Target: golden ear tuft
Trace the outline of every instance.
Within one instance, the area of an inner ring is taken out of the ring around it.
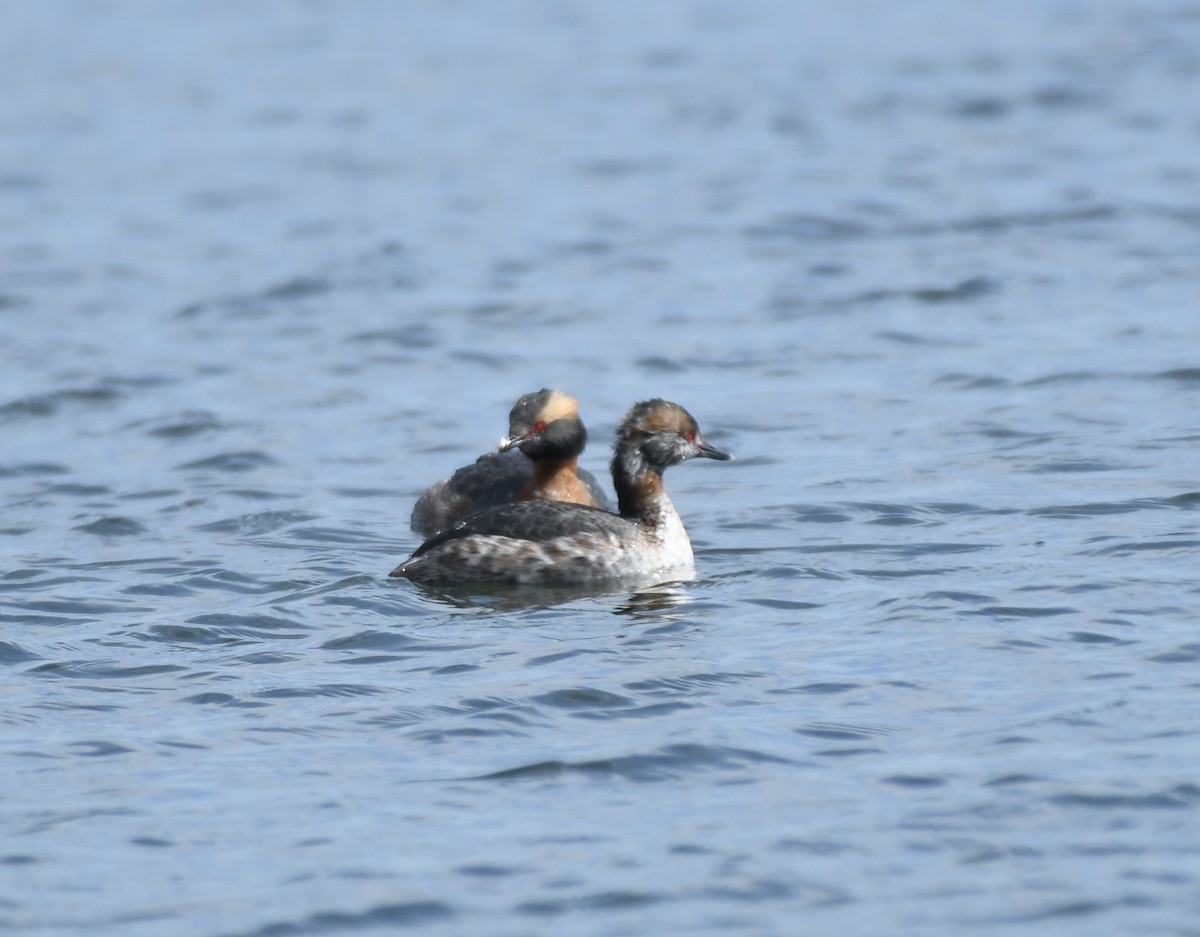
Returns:
[[[574,419],[578,417],[578,404],[576,399],[560,391],[552,390],[544,404],[539,411],[538,418],[547,423],[562,419]]]
[[[653,432],[673,432],[683,434],[692,428],[694,422],[686,410],[676,404],[665,400],[657,399],[646,403],[641,422],[644,429]]]

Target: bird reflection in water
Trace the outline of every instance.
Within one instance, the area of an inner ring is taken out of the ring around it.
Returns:
[[[664,612],[683,607],[692,598],[684,586],[687,580],[679,578],[676,572],[676,578],[664,581],[648,577],[642,582],[633,577],[602,583],[532,587],[527,585],[414,583],[422,596],[435,603],[461,609],[477,608],[504,611],[526,609],[533,610],[558,606],[582,599],[602,599],[606,597],[624,597],[613,608],[614,614],[636,618],[662,618]]]

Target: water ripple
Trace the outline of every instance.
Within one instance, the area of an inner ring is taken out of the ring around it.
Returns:
[[[1193,784],[1181,784],[1171,789],[1155,793],[1143,794],[1090,793],[1076,792],[1052,796],[1050,802],[1062,806],[1106,810],[1121,809],[1150,810],[1173,809],[1189,809],[1200,805],[1200,787]]]
[[[454,907],[439,901],[427,900],[378,905],[360,913],[326,911],[314,913],[300,920],[275,922],[252,930],[227,933],[221,937],[302,937],[360,930],[373,930],[383,928],[410,928],[428,926],[456,918]]]
[[[179,470],[208,470],[213,469],[224,472],[247,472],[276,464],[276,460],[264,452],[253,450],[227,452],[178,465]]]
[[[542,779],[571,774],[590,776],[611,776],[637,782],[660,782],[706,770],[724,771],[739,768],[747,764],[768,762],[780,764],[790,763],[788,759],[750,750],[695,744],[679,744],[665,747],[654,753],[572,762],[554,760],[536,762],[479,776],[473,780],[511,780]]]

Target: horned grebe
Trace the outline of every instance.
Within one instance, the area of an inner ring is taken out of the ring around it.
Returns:
[[[418,500],[411,515],[411,528],[428,536],[479,510],[521,500],[544,500],[570,502],[608,509],[609,501],[597,480],[588,471],[577,469],[577,461],[586,444],[587,436],[575,398],[559,391],[545,388],[518,398],[509,415],[509,434],[502,440],[497,451],[488,453],[428,488]]]
[[[677,403],[656,399],[635,404],[617,429],[612,470],[619,506],[619,515],[582,505],[540,501],[519,502],[495,507],[473,515],[425,541],[410,558],[389,574],[418,580],[450,582],[579,583],[678,569],[684,571],[694,568],[693,551],[683,523],[663,488],[662,473],[666,468],[697,456],[727,461],[733,457],[706,443],[693,417]]]

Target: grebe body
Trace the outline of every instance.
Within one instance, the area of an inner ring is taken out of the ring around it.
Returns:
[[[608,509],[610,502],[594,476],[576,465],[587,441],[587,432],[579,417],[577,400],[559,391],[546,388],[519,398],[509,413],[509,431],[495,452],[488,453],[427,489],[418,500],[410,517],[413,530],[429,536],[480,510],[523,500],[543,500],[575,503]]]
[[[670,466],[698,457],[726,460],[732,457],[706,443],[693,417],[682,406],[658,398],[636,404],[618,427],[611,467],[620,510],[618,514],[579,504],[542,501],[524,501],[497,506],[471,515],[426,540],[410,558],[390,573],[422,581],[566,584],[606,580],[676,570],[683,572],[694,568],[693,550],[684,525],[663,487],[662,474]]]

